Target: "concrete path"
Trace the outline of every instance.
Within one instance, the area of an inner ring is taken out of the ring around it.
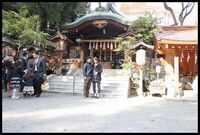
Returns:
[[[34,97],[31,99],[11,99],[7,97],[3,91],[2,108],[2,133],[11,132],[43,132],[41,133],[50,132],[58,133],[65,132],[105,132],[131,132],[135,133],[156,132],[166,133],[179,132],[198,132],[198,112],[197,114],[198,105],[197,101],[181,100],[172,100],[159,97],[132,97],[127,99],[109,98],[105,98],[95,99],[91,97],[86,99],[79,95],[73,96],[64,94],[48,93],[44,93],[38,98]]]

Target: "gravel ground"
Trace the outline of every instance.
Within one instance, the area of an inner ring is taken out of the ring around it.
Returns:
[[[147,133],[152,132],[156,133],[161,132],[159,133],[186,132],[184,133],[193,132],[198,132],[198,105],[197,101],[173,100],[167,100],[161,97],[134,97],[126,99],[112,98],[105,98],[95,99],[91,97],[86,99],[79,95],[74,96],[65,94],[48,93],[44,93],[38,98],[34,97],[31,99],[11,99],[7,97],[3,91],[2,99],[2,117],[3,121],[2,130],[3,133],[12,132],[40,132],[44,133],[49,132],[59,133],[64,132],[110,132],[118,132]]]

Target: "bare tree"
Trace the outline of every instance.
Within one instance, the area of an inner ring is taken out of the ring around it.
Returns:
[[[187,15],[188,16],[190,14],[194,7],[195,3],[193,2],[188,2],[186,6],[185,7],[183,1],[182,3],[182,10],[180,14],[179,15],[179,21],[182,26],[183,24],[183,23]]]
[[[173,26],[174,25],[178,25],[180,22],[181,27],[182,26],[186,17],[190,14],[194,7],[195,3],[193,2],[188,2],[185,6],[183,1],[182,3],[182,9],[179,15],[179,22],[178,24],[177,19],[174,12],[172,8],[168,6],[166,2],[164,2],[164,6],[166,10],[170,11],[171,14],[174,22]]]

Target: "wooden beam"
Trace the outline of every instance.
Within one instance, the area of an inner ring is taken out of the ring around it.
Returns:
[[[188,41],[178,40],[174,40],[160,39],[162,40],[158,41],[158,44],[171,44],[182,45],[180,44],[187,45],[185,44],[190,45],[197,45],[198,43],[198,41]]]

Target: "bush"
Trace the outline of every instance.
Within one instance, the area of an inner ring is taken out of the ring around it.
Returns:
[[[137,83],[133,82],[131,84],[131,90],[130,95],[134,96],[138,96],[137,91],[138,86],[139,87]]]

